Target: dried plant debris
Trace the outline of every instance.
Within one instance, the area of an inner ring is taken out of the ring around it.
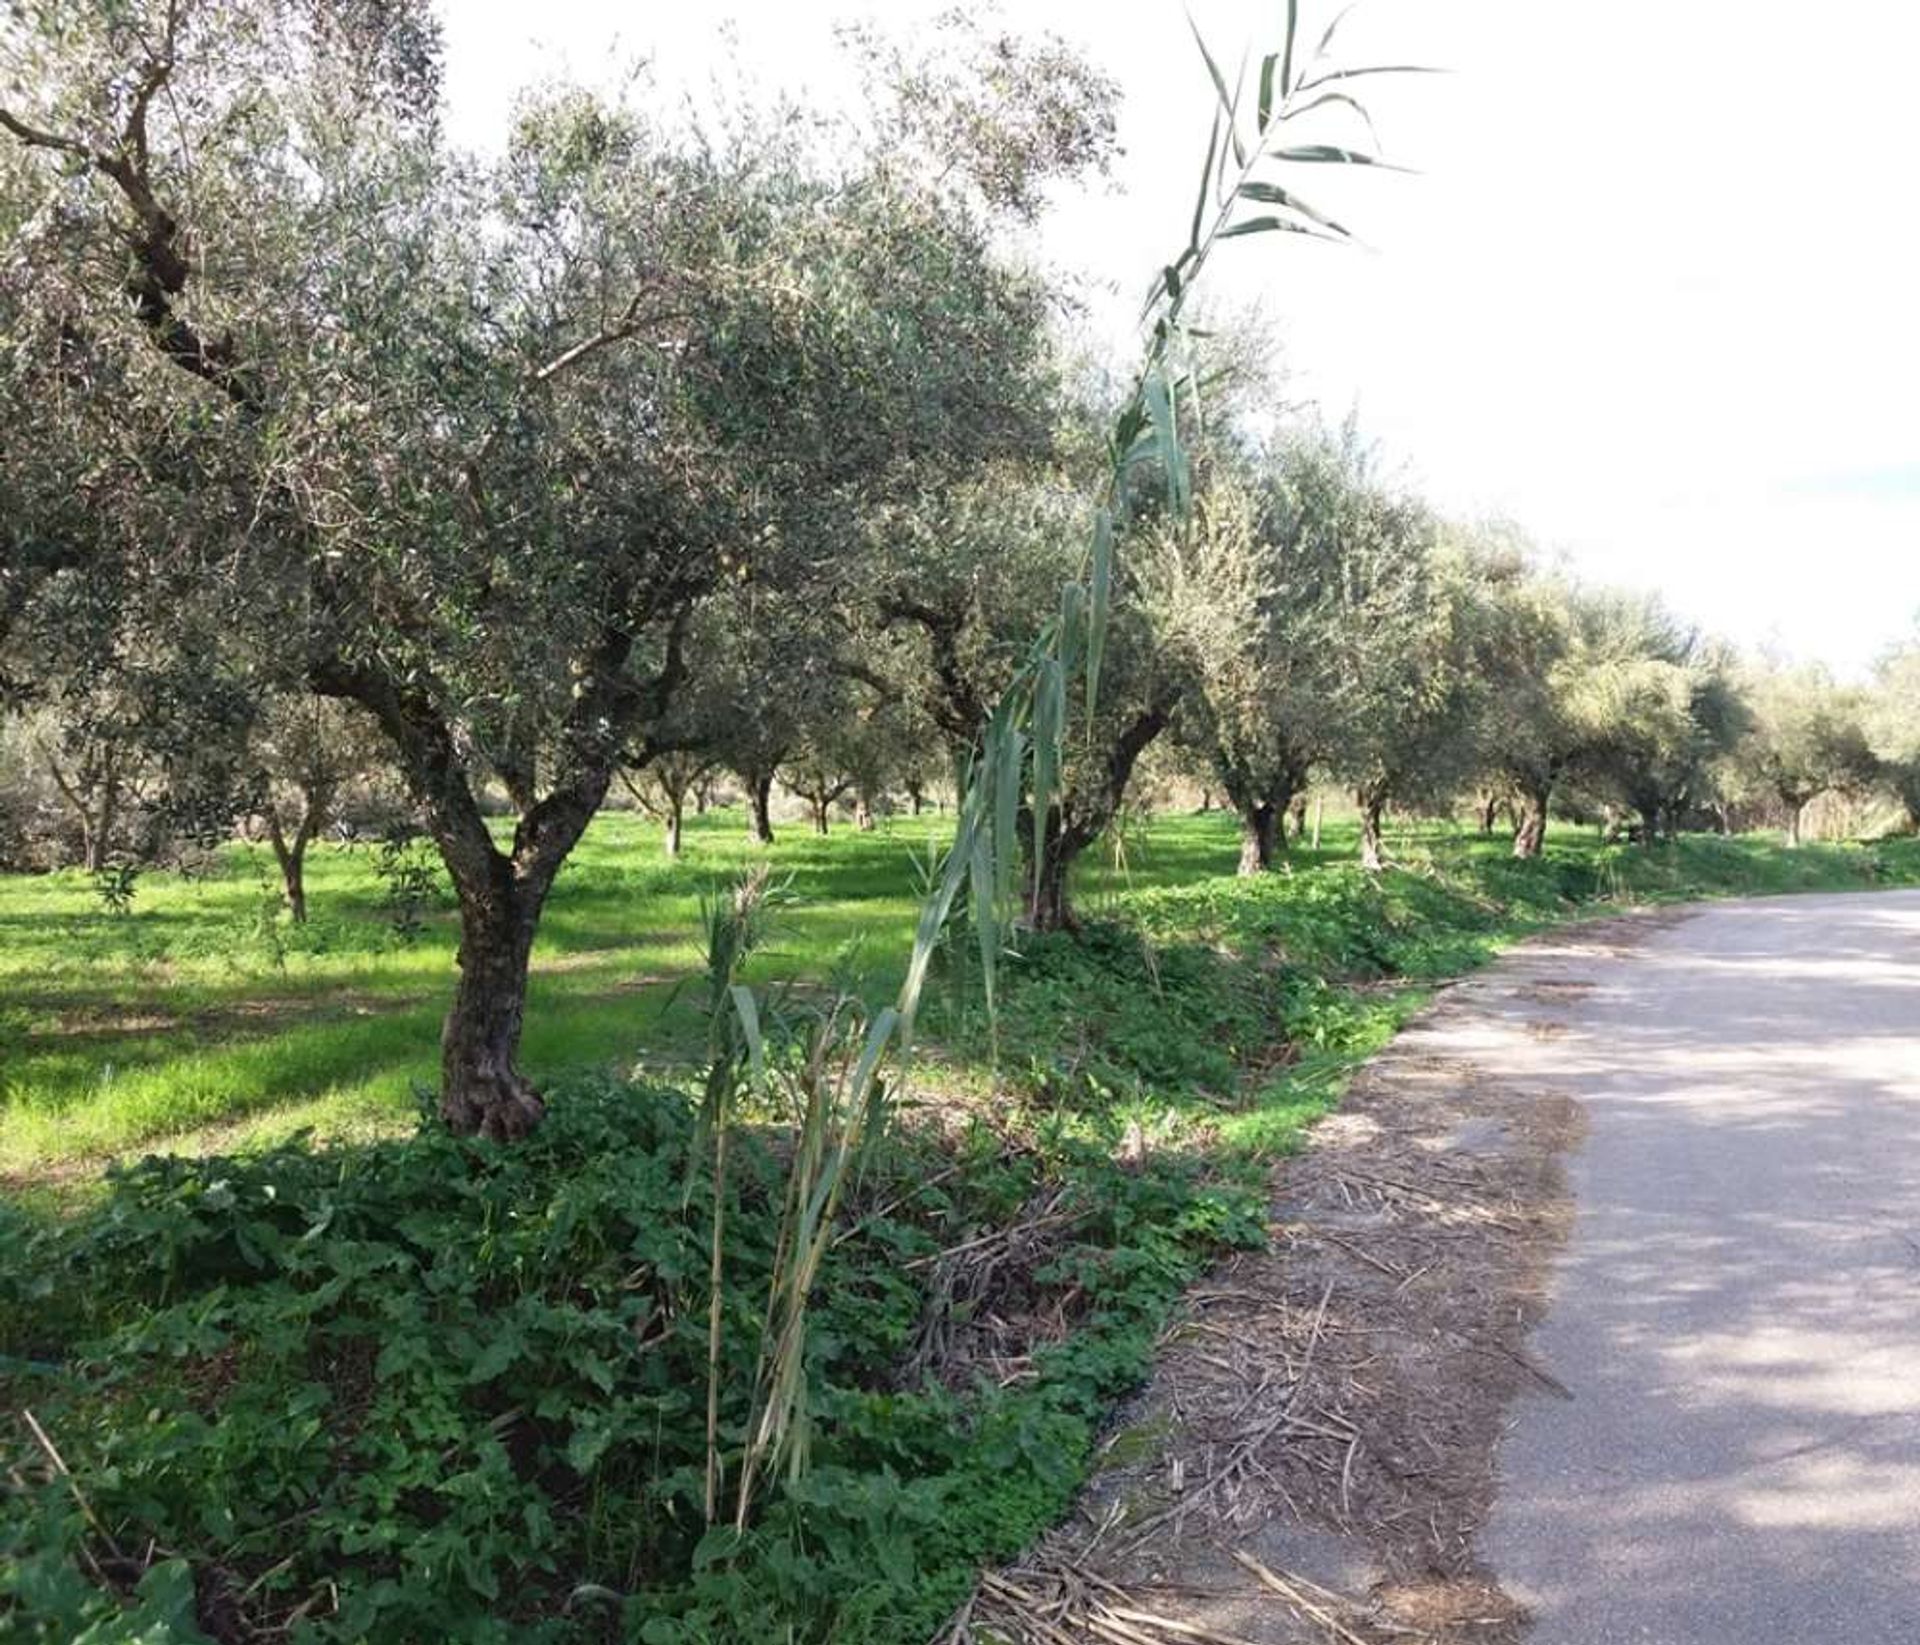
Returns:
[[[1504,1409],[1521,1392],[1573,1397],[1525,1348],[1571,1215],[1561,1160],[1583,1133],[1580,1106],[1557,1086],[1565,1014],[1604,979],[1605,969],[1677,913],[1601,921],[1522,948],[1482,975],[1447,990],[1356,1082],[1339,1111],[1316,1128],[1307,1151],[1275,1172],[1269,1248],[1232,1258],[1192,1292],[1164,1338],[1156,1375],[1114,1430],[1075,1517],[1019,1565],[989,1574],[943,1636],[943,1645],[1324,1645],[1511,1645],[1525,1635],[1527,1616],[1476,1558],[1475,1539],[1492,1501]]]

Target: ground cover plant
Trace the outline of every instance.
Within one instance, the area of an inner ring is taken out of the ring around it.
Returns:
[[[865,1158],[836,1219],[806,1343],[808,1471],[776,1481],[745,1532],[704,1516],[706,1355],[721,1342],[718,1423],[730,1440],[746,1428],[777,1243],[789,1116],[774,1102],[746,1109],[724,1188],[727,1235],[717,1294],[710,1281],[712,1186],[700,1145],[698,961],[626,993],[588,969],[575,1020],[605,1023],[546,1073],[564,1098],[536,1137],[511,1148],[411,1122],[405,1065],[366,1080],[343,1141],[273,1140],[295,1116],[329,1115],[307,1095],[233,1133],[241,1152],[166,1154],[126,1167],[55,1212],[10,1211],[0,1307],[0,1372],[8,1405],[35,1418],[9,1435],[2,1605],[21,1637],[51,1639],[558,1638],[906,1640],[930,1636],[983,1561],[1009,1554],[1063,1511],[1092,1458],[1104,1411],[1145,1372],[1156,1329],[1182,1288],[1223,1250],[1261,1237],[1260,1176],[1433,982],[1482,961],[1508,939],[1585,909],[1645,898],[1864,885],[1920,877],[1913,843],[1786,850],[1771,841],[1693,837],[1650,848],[1558,834],[1537,862],[1448,824],[1401,831],[1386,875],[1355,867],[1344,825],[1284,873],[1238,878],[1233,822],[1214,812],[1135,830],[1127,867],[1087,874],[1083,936],[1038,939],[1004,969],[998,1018],[980,1012],[970,931],[944,948],[927,998],[928,1035],[912,1096]],[[750,966],[820,984],[850,930],[910,924],[916,858],[937,819],[885,836],[792,837],[775,850],[810,892],[783,909]],[[239,871],[149,893],[158,931],[90,906],[84,879],[0,881],[0,906],[70,957],[59,986],[133,958],[191,966],[239,905]],[[334,936],[317,977],[262,964],[265,993],[316,1010],[363,965],[362,991],[419,986],[418,948],[386,940],[391,922],[365,858],[339,853]],[[685,896],[613,817],[608,863],[584,857],[580,907],[557,900],[549,941],[625,905],[628,932],[668,929]],[[680,873],[728,875],[737,817],[692,820]],[[621,1022],[652,1045],[670,1020],[687,1052],[679,1077],[629,1078]],[[202,1055],[179,1026],[156,1031],[155,1066]],[[210,1011],[227,976],[211,967],[200,981]],[[262,1042],[301,1031],[283,1018],[263,1024]],[[716,1293],[728,1328],[707,1332]]]
[[[1261,1237],[1263,1172],[1433,984],[1529,930],[1602,902],[1908,877],[1904,845],[1770,851],[1679,836],[1709,822],[1844,834],[1833,813],[1899,790],[1900,736],[1868,732],[1860,694],[1757,673],[1648,599],[1565,586],[1495,528],[1453,522],[1383,473],[1359,431],[1285,418],[1256,346],[1184,322],[1211,259],[1245,235],[1348,238],[1295,181],[1384,163],[1352,83],[1419,70],[1338,64],[1297,13],[1232,82],[1198,43],[1216,98],[1193,212],[1144,296],[1137,367],[1114,380],[1069,358],[1044,278],[1014,246],[1051,185],[1105,168],[1116,88],[1070,46],[943,18],[925,52],[850,29],[865,105],[841,114],[718,94],[719,118],[660,119],[645,99],[550,85],[521,99],[498,153],[457,151],[440,116],[440,24],[422,0],[341,10],[294,0],[141,0],[90,20],[31,10],[6,38],[0,217],[21,251],[0,276],[0,395],[25,433],[0,454],[0,861],[85,867],[5,889],[0,1168],[24,1192],[1,1229],[0,1392],[20,1412],[0,1520],[0,1622],[48,1639],[917,1639],[1066,1503],[1180,1289],[1226,1248]],[[1137,820],[1145,772],[1227,794],[1238,819]],[[1358,828],[1300,848],[1308,783],[1357,796]],[[666,850],[604,807],[615,784],[666,822]],[[774,839],[774,788],[806,801],[812,836]],[[720,779],[738,779],[752,821],[702,812]],[[1473,792],[1482,833],[1392,819],[1450,812]],[[329,822],[374,836],[353,851],[316,844]],[[1550,814],[1596,825],[1549,844]]]

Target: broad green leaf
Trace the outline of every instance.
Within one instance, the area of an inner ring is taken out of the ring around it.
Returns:
[[[1227,135],[1237,163],[1244,167],[1247,159],[1237,128],[1237,91],[1231,92],[1196,23],[1189,12],[1188,19],[1190,28],[1217,93]]]
[[[1154,427],[1154,439],[1165,473],[1170,503],[1176,514],[1184,517],[1189,497],[1184,456],[1179,441],[1175,384],[1163,366],[1149,378],[1147,384],[1147,404]]]
[[[1346,18],[1356,8],[1358,0],[1342,8],[1333,17],[1320,39],[1314,54],[1314,60],[1317,61],[1324,57],[1331,45],[1337,31]]]
[[[940,881],[933,894],[923,901],[907,975],[901,987],[898,1006],[902,1047],[911,1041],[917,1007],[930,963],[960,883],[967,870],[973,835],[981,825],[976,783],[962,807],[955,838],[944,861]]]
[[[1062,753],[1061,742],[1064,701],[1064,676],[1058,657],[1048,656],[1037,672],[1034,688],[1033,732],[1032,836],[1033,860],[1036,870],[1045,860],[1048,816],[1056,798]]]
[[[1215,111],[1191,225],[1188,252],[1197,257],[1210,192],[1215,160],[1218,151],[1221,121],[1220,112]]]
[[[755,996],[750,988],[740,984],[732,984],[729,990],[748,1055],[750,1071],[756,1090],[764,1091],[766,1084],[766,1063],[764,1039]]]
[[[1113,521],[1111,511],[1103,505],[1096,514],[1093,540],[1086,666],[1086,713],[1090,723],[1096,713],[1101,669],[1110,613],[1113,564]]]
[[[1270,215],[1241,221],[1222,231],[1221,238],[1226,239],[1267,232],[1288,232],[1308,235],[1339,243],[1339,237],[1324,232],[1307,224],[1288,221]]]
[[[986,831],[976,831],[970,856],[971,884],[975,930],[982,973],[983,989],[990,1023],[997,1022],[996,976],[1000,937],[1000,911],[996,895],[992,840]]]
[[[1256,180],[1244,183],[1239,190],[1241,197],[1265,204],[1281,206],[1343,237],[1348,236],[1349,231],[1294,194],[1276,185]]]
[[[883,1007],[877,1014],[871,1026],[850,1086],[850,1100],[857,1104],[864,1103],[881,1060],[901,1021],[899,1012],[891,1007]]]
[[[1056,652],[1063,670],[1072,671],[1083,644],[1085,627],[1087,591],[1079,580],[1069,580],[1062,583],[1059,635]]]
[[[1337,91],[1324,91],[1301,105],[1288,107],[1283,117],[1286,121],[1298,119],[1323,107],[1332,106],[1343,106],[1351,110],[1365,126],[1371,139],[1377,146],[1380,140],[1378,132],[1364,104],[1348,93]]]
[[[1021,773],[1024,750],[1023,739],[1018,727],[1006,721],[990,737],[988,750],[994,773],[992,828],[995,900],[1004,920],[1011,906],[1018,849],[1017,831]]]
[[[1368,67],[1328,71],[1309,80],[1302,81],[1296,89],[1303,93],[1336,81],[1380,75],[1403,74],[1441,74],[1449,71],[1425,65],[1380,65]]]
[[[1314,144],[1276,150],[1272,157],[1275,161],[1289,163],[1322,163],[1367,166],[1396,171],[1407,170],[1369,154],[1334,145]]]

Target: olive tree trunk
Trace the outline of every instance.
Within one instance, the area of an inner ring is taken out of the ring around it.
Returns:
[[[507,851],[495,844],[452,727],[435,702],[409,682],[335,655],[315,660],[310,683],[322,694],[357,701],[373,713],[394,746],[398,764],[455,888],[459,911],[458,981],[442,1032],[441,1116],[453,1132],[510,1142],[530,1134],[544,1116],[545,1103],[515,1063],[525,1014],[531,948],[547,896],[561,868],[605,800],[633,726],[661,715],[684,674],[684,615],[668,629],[665,663],[652,679],[638,683],[627,673],[635,636],[621,627],[606,630],[554,740],[554,779],[546,795],[523,809]]]
[[[1360,814],[1360,858],[1362,867],[1369,872],[1381,871],[1385,865],[1382,822],[1385,805],[1385,796],[1370,790],[1361,790],[1356,796]]]
[[[517,885],[510,863],[502,857],[499,870],[480,884],[457,883],[461,926],[458,986],[442,1032],[442,1116],[456,1133],[512,1141],[531,1132],[545,1114],[545,1104],[533,1085],[515,1066],[523,1026],[531,951],[546,888]]]
[[[1795,797],[1789,797],[1785,800],[1787,821],[1784,830],[1784,843],[1789,848],[1797,849],[1803,842],[1803,816],[1808,801]]]
[[[749,834],[754,844],[769,845],[775,840],[771,816],[771,792],[773,779],[771,771],[744,773],[749,810]]]
[[[1516,859],[1531,860],[1539,857],[1543,850],[1551,788],[1541,786],[1522,791],[1520,820],[1514,836],[1513,855]]]
[[[1092,836],[1082,837],[1083,831],[1062,827],[1057,805],[1049,813],[1044,848],[1035,860],[1030,843],[1027,889],[1028,923],[1037,932],[1074,932],[1080,926],[1071,904],[1069,889],[1073,865]],[[1030,828],[1022,831],[1030,841]]]
[[[1278,811],[1270,801],[1241,807],[1241,846],[1238,871],[1244,878],[1271,870],[1275,855],[1277,831],[1284,840],[1283,813]]]

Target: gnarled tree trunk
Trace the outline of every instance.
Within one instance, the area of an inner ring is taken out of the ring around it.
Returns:
[[[1275,836],[1278,828],[1284,837],[1282,816],[1270,801],[1241,808],[1241,847],[1238,868],[1240,876],[1253,876],[1271,869],[1275,853]]]
[[[1543,849],[1550,793],[1549,787],[1542,786],[1537,788],[1523,791],[1520,820],[1514,836],[1513,855],[1516,859],[1529,860],[1539,857]]]
[[[1803,842],[1803,816],[1808,801],[1794,797],[1788,797],[1785,801],[1787,818],[1784,830],[1784,843],[1789,848],[1797,849]]]
[[[1363,868],[1371,872],[1381,871],[1385,866],[1382,821],[1385,805],[1385,796],[1373,790],[1361,790],[1356,796],[1360,814],[1360,859]]]
[[[861,831],[873,831],[876,825],[874,809],[870,798],[864,791],[856,794],[854,818],[856,828]]]
[[[1038,932],[1077,931],[1080,925],[1070,903],[1069,888],[1072,865],[1088,841],[1079,830],[1062,827],[1058,806],[1051,808],[1045,833],[1045,846],[1037,861],[1028,843],[1027,909],[1029,925]],[[1023,836],[1031,840],[1030,827],[1023,827]]]
[[[1169,724],[1178,701],[1178,688],[1167,688],[1114,738],[1096,786],[1083,793],[1077,807],[1056,803],[1049,808],[1041,850],[1035,854],[1031,813],[1023,811],[1019,831],[1026,859],[1026,887],[1029,924],[1037,931],[1078,930],[1069,892],[1072,867],[1079,855],[1101,835],[1119,810],[1139,756]]]
[[[442,1116],[456,1133],[509,1141],[529,1134],[544,1116],[545,1106],[533,1084],[518,1071],[515,1061],[523,1025],[531,950],[546,887],[517,884],[510,859],[498,857],[497,870],[478,884],[457,882],[461,923],[458,983],[442,1036]]]
[[[756,844],[769,845],[775,840],[771,817],[771,791],[773,779],[771,771],[743,773],[747,791],[750,839]]]
[[[308,847],[325,823],[331,800],[330,784],[317,782],[304,788],[300,815],[290,837],[284,828],[277,805],[268,797],[265,812],[269,841],[281,872],[284,898],[294,924],[305,924],[308,912],[304,881],[304,868]]]

